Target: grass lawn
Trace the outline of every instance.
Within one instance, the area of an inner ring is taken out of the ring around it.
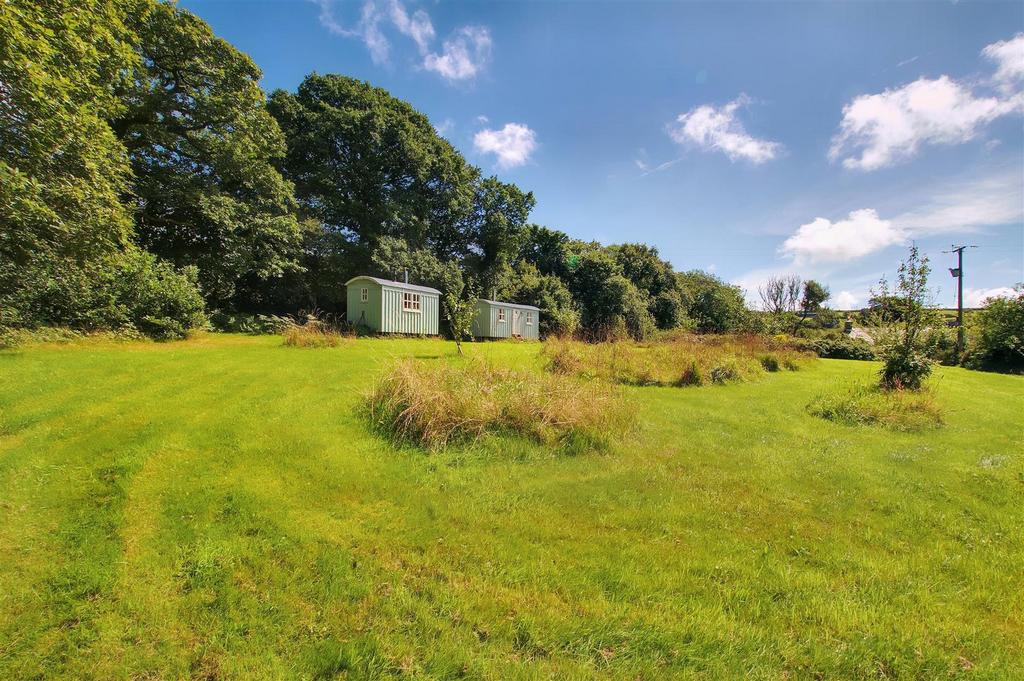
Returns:
[[[818,394],[870,379],[877,365],[834,360],[728,387],[625,389],[638,427],[608,452],[568,456],[523,440],[504,438],[434,454],[395,448],[368,430],[355,408],[385,359],[403,355],[437,362],[455,352],[452,343],[424,340],[358,340],[330,349],[285,348],[280,338],[206,335],[187,342],[45,346],[0,352],[0,678],[442,678],[1021,678],[1024,673],[1024,378],[939,368],[932,383],[947,426],[918,434],[839,425],[809,416],[804,407]],[[538,344],[491,343],[467,348],[520,365],[538,364]]]

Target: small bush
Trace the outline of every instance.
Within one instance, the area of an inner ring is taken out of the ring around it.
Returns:
[[[760,359],[761,364],[765,371],[772,372],[778,372],[781,368],[779,360],[775,355],[763,355]]]
[[[710,372],[711,383],[724,384],[728,382],[741,380],[742,376],[739,365],[735,358],[728,358],[713,366]]]
[[[684,369],[676,385],[681,386],[699,386],[705,384],[705,377],[699,365],[696,361],[692,360]]]
[[[876,386],[858,385],[847,392],[820,396],[807,406],[812,415],[847,425],[877,425],[900,431],[917,431],[940,427],[943,423],[941,411],[931,394],[926,391],[885,390]]]
[[[592,382],[581,382],[570,378],[511,369],[481,361],[471,361],[464,364],[426,363],[404,360],[391,367],[378,379],[366,401],[367,415],[375,427],[398,440],[436,449],[457,443],[470,442],[490,433],[513,433],[547,444],[561,444],[574,451],[607,443],[611,435],[626,425],[620,397],[613,390]]]
[[[915,347],[911,347],[901,344],[886,345],[882,350],[883,366],[879,373],[881,386],[886,389],[893,390],[920,390],[932,370],[932,362],[924,352]]]
[[[284,339],[284,345],[294,347],[320,348],[327,347],[336,347],[344,341],[344,337],[340,331],[327,322],[317,318],[314,314],[310,313],[300,320],[291,317],[286,320],[286,327],[283,333]]]

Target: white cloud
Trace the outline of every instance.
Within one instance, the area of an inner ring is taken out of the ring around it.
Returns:
[[[1014,82],[1024,78],[1024,33],[1018,33],[1011,39],[994,43],[985,47],[982,51],[982,55],[996,63],[997,69],[993,79],[1002,84],[1003,88],[1013,90]]]
[[[832,308],[839,310],[852,310],[858,308],[859,297],[849,291],[843,290],[833,296],[830,302]]]
[[[997,118],[1024,111],[1024,93],[1020,89],[1020,82],[1024,76],[1024,34],[1019,34],[1012,39],[987,46],[981,53],[998,65],[993,79],[998,91],[988,95],[979,94],[974,83],[955,80],[946,75],[933,79],[923,77],[904,86],[879,93],[858,96],[845,106],[839,132],[833,138],[829,153],[833,161],[840,159],[846,168],[868,171],[889,166],[911,158],[925,145],[952,145],[964,143],[976,137],[985,126]]]
[[[693,144],[705,150],[716,150],[725,153],[731,160],[744,159],[756,164],[763,163],[776,157],[782,147],[776,142],[756,138],[748,134],[736,116],[737,110],[751,102],[749,98],[742,94],[736,99],[719,108],[709,105],[698,106],[686,113],[679,115],[674,126],[670,126],[669,133],[673,140],[680,144]]]
[[[1024,189],[1019,171],[944,187],[921,205],[894,218],[893,223],[900,229],[914,235],[928,235],[955,231],[959,232],[972,231],[984,226],[1024,222]]]
[[[398,31],[414,40],[421,54],[425,54],[436,33],[429,16],[424,10],[418,10],[410,17],[401,3],[396,0],[392,0],[389,4],[389,12],[391,20]]]
[[[888,220],[881,219],[873,208],[851,211],[846,219],[834,222],[820,217],[809,223],[800,226],[796,232],[785,240],[780,250],[783,254],[793,258],[795,264],[835,261],[841,261],[864,256],[892,245],[903,243],[907,237],[906,233]]]
[[[474,146],[480,153],[494,153],[497,157],[498,166],[502,168],[511,168],[525,164],[537,146],[535,132],[525,125],[517,123],[509,123],[499,130],[486,129],[479,132],[474,136]]]
[[[383,29],[388,26],[414,41],[424,69],[438,73],[449,81],[463,80],[475,76],[483,69],[490,57],[492,42],[488,28],[480,26],[465,26],[458,29],[443,43],[441,53],[432,52],[430,48],[436,34],[429,14],[421,8],[410,14],[401,0],[366,0],[362,6],[359,21],[349,28],[340,21],[335,12],[336,0],[311,0],[320,7],[319,22],[331,32],[341,36],[358,38],[364,42],[374,62],[378,64],[388,63],[391,44]]]
[[[431,53],[425,56],[423,64],[426,69],[437,73],[446,79],[452,81],[464,80],[475,76],[483,69],[490,57],[492,42],[488,29],[480,26],[466,26],[455,32],[452,37],[444,41],[441,54]]]
[[[987,299],[992,298],[1003,298],[1016,296],[1016,292],[1011,287],[996,287],[987,289],[973,289],[969,288],[964,290],[964,307],[971,308],[982,307]]]

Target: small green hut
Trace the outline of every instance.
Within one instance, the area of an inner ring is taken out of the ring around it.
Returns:
[[[357,276],[347,282],[347,319],[355,325],[365,327],[375,332],[421,335],[438,335],[440,291],[433,288],[367,276]]]
[[[509,303],[484,299],[478,299],[471,332],[475,338],[519,338],[527,340],[539,340],[540,309],[533,306]]]

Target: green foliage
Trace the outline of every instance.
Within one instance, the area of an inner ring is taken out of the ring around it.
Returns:
[[[151,337],[162,339],[184,338],[190,330],[200,328],[206,324],[203,299],[200,292],[196,267],[190,266],[177,270],[169,263],[139,249],[130,249],[119,261],[112,283],[111,299],[116,301],[118,314],[123,314],[123,320],[114,318],[107,323],[112,328],[128,325]]]
[[[693,320],[698,331],[704,333],[730,333],[743,329],[748,322],[750,316],[746,308],[742,292],[738,287],[726,283],[714,275],[694,270],[677,274],[679,287],[688,303],[688,316]]]
[[[845,392],[824,394],[814,399],[808,406],[808,410],[812,415],[847,425],[877,425],[900,431],[918,431],[941,427],[943,423],[942,412],[933,397],[925,391],[883,390],[876,386],[866,385],[857,385]]]
[[[800,346],[815,352],[820,358],[871,361],[876,360],[876,355],[872,345],[864,340],[843,336],[838,338],[830,337],[801,342]]]
[[[509,286],[512,274],[513,260],[520,251],[527,237],[525,225],[528,215],[536,203],[532,193],[524,192],[513,184],[504,183],[493,177],[484,179],[476,184],[473,208],[465,222],[465,237],[474,247],[474,253],[467,257],[468,264],[479,276],[485,294]]]
[[[262,74],[249,57],[215,35],[207,24],[188,11],[160,1],[138,23],[138,48],[141,60],[117,93],[125,105],[110,125],[128,151],[134,176],[132,190],[137,238],[145,248],[181,266],[196,264],[207,300],[221,307],[254,294],[246,289],[296,268],[300,234],[294,211],[292,188],[272,165],[285,154],[284,139],[273,117],[268,114],[259,80]]]
[[[477,295],[471,283],[466,283],[458,270],[454,270],[449,275],[442,288],[441,305],[444,316],[448,323],[449,329],[456,344],[459,355],[463,355],[462,340],[470,337],[476,310]]]
[[[933,368],[924,344],[924,332],[928,327],[938,323],[938,316],[927,305],[929,292],[927,282],[930,271],[927,257],[922,258],[915,244],[910,248],[907,260],[900,264],[895,292],[890,295],[885,278],[880,281],[878,293],[873,293],[872,299],[884,301],[878,317],[883,320],[891,320],[888,326],[880,327],[877,340],[878,352],[884,364],[880,373],[880,383],[883,388],[919,390]],[[898,315],[891,314],[892,309],[898,311]]]
[[[480,174],[446,140],[439,136],[427,118],[384,90],[345,76],[311,74],[305,78],[294,95],[279,89],[270,95],[268,107],[287,139],[287,154],[283,166],[285,176],[295,184],[296,195],[304,212],[316,218],[332,238],[324,240],[320,247],[344,254],[344,277],[364,272],[379,241],[387,236],[403,239],[413,249],[428,249],[439,257],[448,258],[464,254],[468,246],[464,225],[474,204],[474,188]]]
[[[127,186],[128,169],[124,153],[105,121],[122,107],[111,88],[135,62],[128,19],[136,13],[145,14],[144,2],[117,3],[100,0],[38,2],[13,0],[0,6],[0,226],[0,325],[34,325],[38,320],[38,306],[46,304],[38,287],[53,283],[51,289],[78,290],[109,265],[128,240],[130,221],[120,198]],[[55,302],[50,308],[70,307],[81,310],[79,303]],[[73,324],[74,320],[61,318],[58,323]]]
[[[533,305],[541,309],[539,329],[542,337],[567,335],[571,335],[577,331],[580,325],[580,314],[571,293],[559,277],[551,274],[541,274],[537,267],[526,260],[517,263],[508,287],[499,294],[500,299],[523,304]]]
[[[972,367],[1006,370],[1019,372],[1024,371],[1024,284],[1018,284],[1015,288],[1015,295],[1009,297],[988,299],[984,308],[975,315],[971,333],[972,342],[968,353],[967,364]]]

